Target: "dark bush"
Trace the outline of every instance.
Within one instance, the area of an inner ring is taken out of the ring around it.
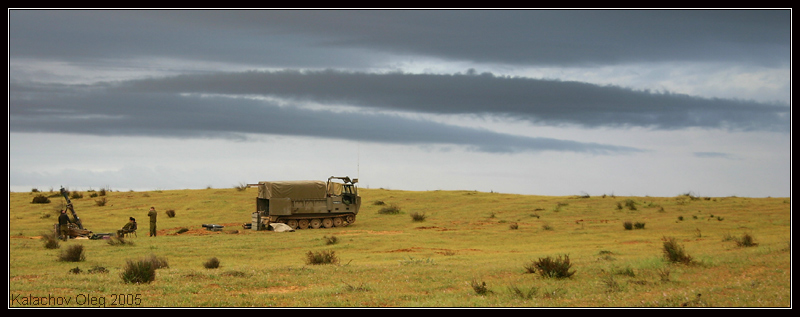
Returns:
[[[416,222],[421,222],[425,220],[426,219],[426,215],[423,213],[413,212],[411,215],[412,220]]]
[[[665,242],[663,242],[663,252],[666,259],[670,262],[674,263],[678,263],[689,264],[693,262],[692,257],[685,253],[683,247],[678,244],[674,237],[665,237],[661,239]]]
[[[215,269],[219,267],[220,263],[220,262],[217,257],[213,257],[209,259],[203,264],[205,268],[210,269]]]
[[[138,284],[149,283],[155,280],[156,268],[152,261],[146,259],[137,261],[128,260],[125,267],[120,275],[124,282]]]
[[[38,194],[33,198],[32,203],[41,204],[50,203],[50,199],[42,194]]]
[[[314,253],[310,251],[306,255],[306,263],[314,265],[325,264],[333,264],[338,263],[338,259],[336,255],[335,256],[335,251],[323,251]]]
[[[625,221],[623,224],[624,229],[627,230],[632,230],[633,228],[633,223],[629,221]]]
[[[749,234],[745,233],[740,239],[735,239],[736,241],[737,246],[742,247],[748,247],[757,246],[758,244],[754,242],[754,238]]]
[[[549,278],[558,278],[558,279],[571,277],[576,272],[574,271],[570,272],[571,265],[568,254],[555,258],[547,257],[539,259],[526,266],[527,272],[534,273],[538,272],[542,277]]]
[[[165,212],[168,217],[172,218],[176,217],[174,216],[176,215],[174,210],[170,209],[171,210],[166,210]]]
[[[395,205],[391,205],[380,209],[378,212],[380,214],[399,214],[401,210],[401,208]]]
[[[59,261],[73,262],[77,262],[84,261],[85,257],[83,245],[77,244],[69,247],[65,250],[63,250],[59,256]]]

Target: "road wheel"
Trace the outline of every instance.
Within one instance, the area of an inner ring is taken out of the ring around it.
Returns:
[[[286,224],[293,229],[297,229],[298,227],[298,221],[294,219],[290,219],[286,221]]]
[[[305,219],[302,219],[298,220],[298,227],[301,229],[307,229],[309,226],[309,220]]]
[[[348,225],[354,223],[355,219],[355,215],[347,215],[345,221],[346,219],[346,221]]]
[[[310,226],[315,229],[321,228],[322,222],[320,219],[316,218],[310,220]]]
[[[324,218],[322,221],[322,225],[326,228],[330,228],[333,227],[333,222],[332,218]]]
[[[333,226],[338,227],[339,227],[343,226],[344,220],[340,217],[335,217],[337,218],[333,218]]]

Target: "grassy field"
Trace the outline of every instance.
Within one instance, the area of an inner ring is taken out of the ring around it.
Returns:
[[[93,192],[82,192],[83,198],[71,199],[85,227],[96,233],[116,232],[133,215],[139,222],[138,236],[126,239],[129,244],[113,245],[106,240],[68,240],[55,249],[45,248],[41,236],[51,229],[65,200],[55,192],[9,193],[9,307],[515,307],[791,307],[791,211],[789,198],[696,197],[689,193],[673,197],[533,196],[464,191],[436,191],[418,192],[361,188],[362,208],[355,223],[347,227],[279,232],[245,230],[241,225],[250,221],[257,191],[230,189],[108,192],[105,196],[89,197]],[[128,263],[154,257],[164,260],[169,266],[158,269],[151,283],[126,283],[121,276]],[[571,278],[548,278],[528,270],[532,263],[547,258],[569,260]],[[673,238],[691,259],[690,263],[674,263],[666,259],[664,242]],[[82,245],[85,258],[79,262],[62,261],[58,257],[73,245]],[[159,213],[157,238],[148,237],[147,211],[153,205]],[[337,262],[330,264],[309,264],[308,254],[332,253]],[[35,204],[31,201],[39,193],[50,197],[51,203]],[[226,227],[218,232],[205,230],[201,224],[220,224]],[[211,257],[219,260],[219,268],[204,267]],[[379,212],[389,205],[400,209],[392,215]],[[752,237],[756,245],[740,246],[745,237]],[[166,210],[174,210],[175,217],[167,217]],[[104,207],[96,202],[106,198]],[[626,229],[626,221],[636,225]]]

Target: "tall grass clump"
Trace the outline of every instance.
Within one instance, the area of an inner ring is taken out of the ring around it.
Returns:
[[[674,237],[665,237],[661,239],[665,242],[663,242],[663,252],[666,260],[672,263],[678,263],[689,264],[693,261],[692,257],[685,253],[683,246],[679,245]]]
[[[85,260],[84,248],[82,244],[77,244],[69,247],[61,252],[59,256],[59,261],[72,262],[79,262]]]
[[[422,213],[415,212],[410,215],[413,221],[416,222],[421,222],[425,220],[426,219],[426,215],[423,213]]]
[[[31,203],[40,204],[50,203],[50,202],[49,198],[42,194],[37,194],[33,199]]]
[[[470,282],[470,286],[472,287],[476,294],[480,295],[484,295],[492,293],[492,291],[488,289],[488,288],[485,282],[481,281],[481,282],[476,281],[478,280],[473,280]]]
[[[220,262],[218,258],[214,257],[213,257],[204,262],[203,266],[208,269],[214,269],[219,268]]]
[[[139,261],[128,260],[125,267],[120,275],[125,283],[136,284],[140,284],[149,283],[155,280],[156,272],[156,267],[154,263],[148,259],[138,260]]]
[[[41,234],[41,239],[46,249],[58,249],[60,246],[60,244],[57,237],[56,237],[55,233],[51,232],[46,232]]]
[[[170,218],[174,218],[176,214],[175,211],[176,210],[170,209],[165,211],[166,215]]]
[[[392,205],[385,207],[381,208],[378,212],[380,214],[388,214],[390,215],[395,214],[399,214],[401,210],[402,209],[398,206],[394,205]]]
[[[570,262],[568,254],[554,258],[549,257],[541,258],[526,265],[525,268],[529,273],[539,273],[540,276],[547,278],[558,278],[556,279],[568,278],[575,274],[575,270],[570,272],[572,265]]]
[[[335,251],[329,251],[313,252],[309,251],[306,255],[306,264],[314,265],[327,264],[335,264],[339,262],[338,258],[335,254]]]
[[[755,243],[754,239],[750,234],[746,233],[739,239],[734,239],[738,247],[749,247],[756,246],[759,244]]]
[[[127,245],[133,245],[135,244],[131,241],[127,240],[123,237],[121,236],[112,236],[107,240],[107,244],[114,246]]]

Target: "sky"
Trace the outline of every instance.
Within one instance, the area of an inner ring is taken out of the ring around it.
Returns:
[[[358,177],[360,187],[418,191],[463,190],[549,196],[598,195],[670,197],[689,193],[696,196],[791,197],[791,10],[123,10],[48,10],[8,9],[8,105],[9,191],[74,189],[149,190],[224,188],[270,180],[325,180],[330,176]]]

